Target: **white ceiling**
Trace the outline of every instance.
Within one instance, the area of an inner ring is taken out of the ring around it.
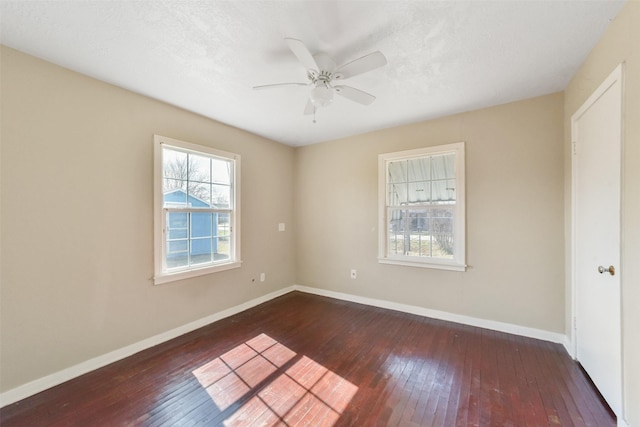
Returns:
[[[79,72],[289,145],[299,146],[537,96],[563,90],[625,1],[614,0],[578,1],[291,1],[57,1],[0,1],[1,43]],[[387,57],[388,65],[343,82],[377,96],[376,102],[366,107],[338,96],[330,107],[318,111],[316,123],[303,114],[309,88],[293,87],[254,91],[252,85],[306,80],[306,72],[284,42],[285,36],[303,40],[313,54],[326,51],[339,65],[379,49]]]

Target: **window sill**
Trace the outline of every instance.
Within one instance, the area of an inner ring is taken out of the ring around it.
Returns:
[[[241,267],[242,261],[237,261],[195,269],[172,272],[162,273],[156,274],[153,279],[155,285],[167,283],[184,279],[196,277]]]
[[[416,261],[408,259],[402,259],[394,258],[382,257],[378,258],[378,262],[382,264],[387,264],[404,266],[424,268],[428,268],[445,270],[456,271],[466,271],[467,266],[465,264],[461,264],[453,262],[439,261],[441,262],[427,261]]]

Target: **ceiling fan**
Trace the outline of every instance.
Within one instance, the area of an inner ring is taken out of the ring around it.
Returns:
[[[312,55],[303,42],[297,39],[285,38],[286,43],[297,58],[307,71],[307,82],[295,82],[281,83],[253,86],[256,90],[275,88],[286,86],[307,86],[311,87],[304,113],[306,115],[315,114],[317,108],[328,106],[333,100],[334,93],[355,102],[365,105],[369,105],[376,99],[373,95],[350,86],[340,85],[333,85],[334,81],[341,81],[383,66],[387,63],[385,56],[379,51],[374,52],[337,67],[335,61],[328,55],[322,52]]]

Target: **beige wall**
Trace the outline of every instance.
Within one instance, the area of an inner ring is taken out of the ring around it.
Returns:
[[[570,196],[571,183],[570,128],[571,116],[600,84],[621,62],[625,62],[624,103],[623,107],[625,119],[623,132],[624,144],[623,166],[622,257],[620,266],[623,304],[623,361],[625,418],[630,426],[640,426],[640,330],[640,145],[640,1],[631,1],[626,4],[570,83],[565,92],[565,157],[566,231],[570,230],[571,207]],[[567,334],[571,333],[570,323],[571,307],[571,282],[567,282],[566,312],[567,316]]]
[[[1,71],[2,111],[2,165],[1,169],[2,219],[1,324],[2,341],[0,385],[4,391],[130,344],[199,319],[294,283],[293,233],[278,233],[277,222],[293,223],[292,184],[294,149],[72,72],[2,46]],[[153,265],[153,133],[238,153],[242,156],[242,268],[160,286],[152,285]],[[261,285],[250,282],[264,271],[268,280]]]
[[[563,94],[554,94],[533,99],[296,149],[296,172],[295,199],[297,263],[297,280],[299,284],[366,297],[379,299],[554,332],[564,332],[563,137]],[[377,260],[377,154],[455,142],[466,141],[467,241],[467,273],[379,264]],[[349,279],[350,268],[358,269],[358,279]]]

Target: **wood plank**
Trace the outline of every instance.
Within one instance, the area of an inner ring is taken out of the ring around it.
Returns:
[[[581,368],[558,344],[297,292],[291,293],[147,350],[1,409],[0,423],[3,427],[65,425],[140,425],[144,426],[205,425],[258,425],[397,426],[540,426],[616,426],[615,418]]]

